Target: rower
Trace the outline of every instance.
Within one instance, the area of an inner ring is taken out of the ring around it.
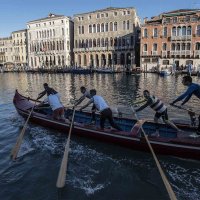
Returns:
[[[96,95],[96,91],[97,90],[94,89],[90,90],[90,92],[91,98],[88,103],[80,108],[80,111],[88,106],[93,103],[93,105],[94,103],[96,108],[100,113],[100,126],[103,131],[104,128],[105,120],[108,119],[110,124],[111,124],[112,127],[120,131],[122,130],[118,125],[114,123],[113,117],[112,115],[112,111],[107,104],[104,99],[100,96]]]
[[[149,106],[155,111],[156,111],[154,118],[154,122],[156,123],[156,133],[155,131],[154,135],[159,137],[159,131],[158,120],[161,116],[163,120],[166,124],[167,124],[174,128],[179,132],[181,132],[181,130],[176,127],[171,121],[169,121],[168,117],[167,108],[163,103],[163,102],[156,97],[152,95],[149,94],[151,93],[147,90],[145,90],[144,89],[143,94],[146,100],[146,103],[141,106],[137,109],[135,111],[137,112],[142,110],[148,106]]]
[[[75,106],[79,105],[79,103],[80,105],[82,101],[86,98],[91,99],[90,91],[83,86],[82,87],[81,85],[80,90],[83,95],[76,101]],[[95,116],[96,108],[94,103],[91,110],[92,114],[92,120],[90,124],[95,124],[96,118],[96,114]]]
[[[196,83],[193,83],[192,81],[192,77],[190,76],[184,76],[182,80],[182,83],[183,85],[188,87],[188,89],[181,95],[177,98],[171,103],[169,104],[173,106],[175,103],[184,99],[184,100],[181,104],[181,106],[188,102],[192,96],[193,95],[195,95],[199,100],[200,98],[200,85]],[[197,134],[200,135],[200,114],[198,118],[199,119],[199,123],[198,127],[196,131]]]

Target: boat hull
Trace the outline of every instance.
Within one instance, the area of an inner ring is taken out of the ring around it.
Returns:
[[[77,114],[75,118],[75,124],[73,128],[73,134],[83,137],[91,138],[100,141],[119,145],[136,150],[150,152],[147,144],[145,138],[136,133],[135,129],[133,128],[137,126],[137,121],[132,119],[119,118],[115,119],[125,130],[132,122],[133,124],[132,131],[115,131],[105,127],[104,131],[93,125],[89,125],[86,123],[82,123],[81,120],[89,119],[91,115],[90,113],[83,113],[77,110]],[[200,159],[200,138],[195,139],[187,137],[176,137],[175,131],[170,133],[172,137],[150,137],[149,135],[149,140],[154,150],[158,154],[162,154],[194,159]],[[34,111],[29,120],[34,123],[45,127],[54,129],[63,133],[68,134],[70,124],[64,123],[60,121],[53,120],[49,115],[45,115]],[[30,109],[32,108],[33,104],[31,101],[16,92],[15,96],[13,101],[18,113],[24,117],[28,117]],[[151,126],[155,125],[151,122],[146,122],[143,126],[147,135],[150,130]],[[163,124],[159,126],[161,130],[165,128]],[[190,127],[186,126],[184,130],[190,130]],[[122,121],[124,121],[124,124],[127,124],[127,126],[123,126]],[[163,135],[167,134],[167,129],[165,133],[163,130]],[[84,118],[80,117],[84,114]],[[185,125],[181,126],[184,127]]]

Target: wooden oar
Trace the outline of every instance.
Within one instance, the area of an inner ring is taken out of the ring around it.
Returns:
[[[31,115],[37,102],[36,100],[32,108],[26,121],[20,134],[17,139],[16,143],[11,152],[11,156],[13,160],[15,160],[19,151],[23,138],[23,137],[25,133],[26,128]]]
[[[152,154],[158,168],[158,169],[163,181],[168,193],[171,200],[177,200],[177,199],[173,190],[172,189],[170,184],[168,180],[167,179],[166,175],[165,175],[157,158],[153,149],[145,132],[142,126],[141,125],[141,129],[144,135],[146,141]],[[139,122],[139,119],[132,105],[131,108],[135,116],[137,121]]]
[[[174,105],[169,104],[172,106],[176,108],[181,109],[186,111],[195,113],[196,115],[200,115],[200,113],[197,113],[189,109],[181,107],[181,106],[176,105],[172,104]]]
[[[68,156],[70,148],[69,149],[70,143],[70,141],[71,133],[74,121],[75,111],[75,106],[73,109],[72,121],[71,121],[69,133],[67,141],[65,148],[64,154],[62,160],[60,168],[58,177],[56,185],[57,188],[63,188],[65,185],[66,176],[67,168]]]

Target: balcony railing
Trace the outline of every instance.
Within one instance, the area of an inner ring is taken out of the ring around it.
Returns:
[[[152,54],[153,55],[158,55],[158,52],[157,51],[153,51]]]
[[[148,54],[148,52],[147,51],[143,51],[142,54],[143,56],[147,56]]]
[[[180,51],[175,50],[177,51],[171,51],[171,55],[192,55],[192,52],[189,50],[181,50],[183,51],[179,50]]]
[[[171,36],[171,40],[174,40],[172,41],[177,40],[191,40],[192,36],[190,35],[185,35],[183,36]]]
[[[165,56],[167,56],[167,51],[163,51],[162,54],[163,58]]]

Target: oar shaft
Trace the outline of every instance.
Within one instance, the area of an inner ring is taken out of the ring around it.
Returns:
[[[12,159],[15,160],[18,154],[20,147],[22,143],[22,142],[25,132],[27,125],[32,113],[34,108],[36,104],[36,100],[30,112],[26,121],[20,134],[17,139],[16,143],[11,153]]]
[[[150,143],[148,138],[142,126],[141,125],[141,129],[144,135],[146,141],[152,154],[155,161],[160,174],[162,178],[164,184],[171,200],[177,200],[176,196],[173,190],[172,189],[170,184],[168,180],[167,179],[167,178],[162,169],[160,164],[154,151],[151,144]],[[132,111],[133,111],[137,121],[139,121],[139,119],[133,107],[131,106]]]
[[[70,141],[72,129],[74,121],[75,111],[75,107],[73,110],[72,121],[71,121],[69,133],[67,141],[65,148],[64,154],[63,157],[60,168],[58,177],[56,185],[57,188],[63,188],[65,185],[66,176],[67,168],[68,158],[70,147],[69,149],[70,145]]]
[[[186,108],[181,107],[181,106],[176,105],[172,104],[174,105],[170,105],[176,108],[190,112],[192,112],[197,115],[200,115],[200,113],[195,112],[190,110]]]

